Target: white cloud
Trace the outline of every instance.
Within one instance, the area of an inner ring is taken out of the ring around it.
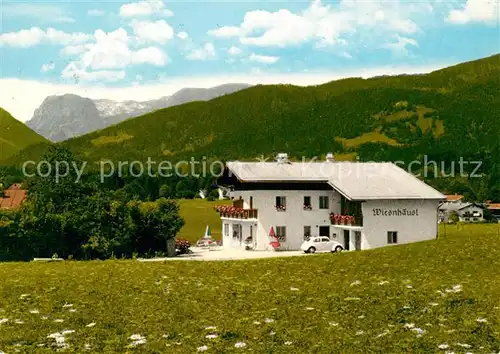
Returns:
[[[97,16],[95,17],[102,16],[106,13],[102,10],[98,9],[90,9],[89,11],[88,9],[87,15],[92,16]]]
[[[16,118],[22,121],[28,121],[32,116],[34,111],[48,95],[71,93],[94,99],[131,100],[149,100],[172,94],[182,88],[191,87],[209,88],[230,82],[238,82],[252,84],[292,84],[301,86],[316,85],[331,81],[349,77],[361,77],[365,78],[377,76],[419,73],[425,73],[456,64],[456,62],[448,62],[427,66],[403,66],[397,67],[393,66],[359,69],[349,71],[343,70],[335,72],[301,73],[271,74],[260,71],[254,71],[250,74],[242,74],[212,77],[206,77],[166,78],[164,83],[160,79],[154,84],[142,83],[139,91],[134,85],[123,87],[106,87],[99,83],[88,84],[82,80],[78,84],[71,80],[71,84],[56,84],[11,78],[0,78],[0,87],[9,87],[9,94],[0,95],[0,106],[8,111]],[[105,75],[117,77],[126,77],[122,71],[114,72],[110,71],[83,78],[89,80],[101,75],[101,81]]]
[[[191,60],[206,60],[210,59],[215,58],[216,54],[214,45],[210,42],[205,44],[202,48],[192,50],[186,57],[186,59]]]
[[[319,47],[337,44],[344,40],[342,37],[357,34],[362,31],[380,38],[388,34],[411,34],[419,31],[419,27],[410,17],[417,14],[427,14],[431,9],[425,4],[390,2],[355,2],[348,0],[341,0],[338,5],[323,5],[320,0],[314,0],[307,9],[299,13],[294,13],[286,9],[282,9],[275,12],[259,10],[247,12],[241,24],[237,26],[225,26],[208,31],[209,35],[220,38],[238,37],[242,44],[266,47],[284,47],[296,45],[312,41]]]
[[[406,47],[410,45],[413,46],[418,47],[418,44],[414,39],[397,35],[396,36],[396,42],[387,43],[383,45],[383,49],[384,48],[391,50],[394,54],[398,55],[402,55],[405,56],[409,54],[408,50]]]
[[[258,55],[254,53],[253,53],[249,56],[249,60],[266,64],[272,64],[277,62],[280,58],[275,56],[270,56]]]
[[[233,26],[225,26],[213,30],[209,30],[207,33],[212,36],[216,37],[225,38],[236,37],[240,36],[243,32],[242,31],[239,27]]]
[[[158,66],[165,66],[168,62],[168,56],[160,48],[151,46],[135,50],[130,49],[129,45],[130,39],[127,33],[122,27],[112,32],[107,33],[101,30],[95,31],[93,42],[82,45],[67,46],[60,52],[64,55],[76,55],[78,58],[66,66],[62,73],[62,78],[86,81],[96,81],[100,80],[111,81],[117,81],[125,78],[125,72],[122,70],[131,65],[146,64]]]
[[[488,0],[467,0],[462,9],[458,10],[457,9],[451,10],[446,20],[449,22],[457,24],[465,24],[471,22],[484,22],[494,24],[500,22],[500,2]]]
[[[173,12],[165,8],[165,4],[163,1],[155,0],[148,0],[146,1],[141,1],[133,3],[125,4],[120,7],[120,16],[125,17],[141,17],[150,16],[154,14],[165,16],[173,16]]]
[[[109,82],[114,82],[122,80],[126,77],[125,71],[121,70],[106,70],[88,71],[79,67],[77,63],[71,63],[65,67],[61,75],[63,79],[68,79],[78,83],[81,81],[88,82],[100,82],[104,81]]]
[[[155,22],[145,21],[140,21],[134,20],[131,22],[131,26],[135,35],[136,35],[139,42],[152,42],[156,43],[163,44],[172,39],[174,35],[174,31],[172,27],[164,20],[160,20]]]
[[[187,32],[183,31],[182,31],[178,33],[177,36],[179,38],[183,40],[185,40],[189,38],[189,36]]]
[[[232,47],[228,49],[228,53],[233,56],[235,56],[241,54],[242,50],[240,48],[233,46]]]
[[[72,23],[76,20],[73,18],[65,11],[63,6],[35,3],[7,3],[6,1],[2,1],[1,13],[4,18],[30,18],[39,22],[50,23]]]
[[[83,33],[68,33],[50,28],[43,30],[38,27],[32,27],[29,29],[25,29],[14,32],[0,34],[0,44],[13,47],[28,48],[40,44],[48,44],[71,45],[82,43],[89,41],[92,37],[91,35]]]
[[[47,63],[43,65],[42,64],[41,71],[43,72],[47,72],[52,71],[55,67],[55,66],[54,62],[50,62],[48,63]]]

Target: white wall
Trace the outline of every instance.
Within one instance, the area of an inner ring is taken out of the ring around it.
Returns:
[[[261,191],[238,191],[231,193],[235,200],[239,199],[240,195],[244,200],[244,208],[250,208],[249,202],[252,195],[253,199],[253,208],[258,210],[257,243],[257,250],[263,250],[270,249],[270,244],[271,240],[268,235],[272,225],[276,231],[276,226],[286,226],[287,238],[286,242],[281,242],[281,249],[290,250],[299,250],[303,240],[304,230],[304,226],[311,226],[311,235],[315,236],[319,234],[319,226],[330,226],[330,236],[334,231],[329,218],[330,212],[340,213],[340,195],[334,191],[313,191],[309,190],[297,191],[298,190],[280,191],[275,190]],[[275,210],[276,196],[286,196],[287,210],[283,212]],[[329,196],[329,209],[319,209],[319,196]],[[303,210],[304,196],[311,196],[312,211]]]
[[[473,205],[470,206],[462,209],[458,211],[460,221],[469,222],[475,222],[484,221],[484,210],[481,208],[477,206]],[[472,214],[477,213],[482,216],[480,217],[471,216],[467,217],[464,215],[467,211],[468,212]],[[473,220],[476,219],[478,220]]]
[[[401,244],[432,239],[436,238],[438,221],[438,210],[439,202],[431,200],[378,200],[376,201],[367,201],[362,204],[363,218],[363,240],[362,249],[374,248],[388,245],[387,240],[387,231],[397,231],[398,235],[398,244]],[[418,210],[418,215],[407,216],[401,215],[374,215],[373,209],[381,209],[383,212],[396,209],[406,209],[409,211]]]

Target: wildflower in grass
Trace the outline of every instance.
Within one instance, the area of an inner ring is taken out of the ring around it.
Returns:
[[[42,321],[43,320],[47,320],[48,318],[48,316],[41,316]]]
[[[329,322],[330,327],[331,326],[334,326],[335,327],[339,325],[338,323],[334,322]]]
[[[285,343],[283,344],[288,346],[293,344],[293,342],[289,341],[283,342]]]
[[[452,288],[448,289],[446,289],[444,290],[448,293],[457,293],[462,291],[462,285],[458,284],[456,286],[455,284]]]
[[[61,323],[65,321],[62,319],[56,319],[52,322],[59,323]]]
[[[313,310],[315,309],[312,307],[306,307],[306,310],[310,310],[308,311]]]
[[[379,282],[378,285],[384,285],[389,283],[389,282],[384,280],[384,281]]]
[[[476,321],[479,323],[485,323],[488,321],[484,318],[478,318]]]
[[[290,290],[293,291],[299,291],[299,288],[291,287]]]
[[[205,330],[216,330],[217,329],[216,326],[209,326],[205,327]]]
[[[39,314],[39,310],[34,309],[32,310],[28,311],[32,314]]]
[[[415,325],[412,323],[407,323],[403,326],[406,328],[410,328],[408,329],[414,328]]]
[[[364,315],[360,315],[359,317],[358,315],[358,319],[362,319],[366,317]]]
[[[360,285],[361,283],[361,281],[357,280],[356,280],[349,285],[351,286]]]
[[[343,300],[348,301],[357,301],[361,300],[360,298],[356,297],[348,297]]]
[[[91,348],[90,344],[86,343],[84,346],[84,350],[90,350]]]
[[[87,323],[86,327],[89,328],[93,327],[97,324],[93,322],[88,324]]]
[[[266,323],[270,323],[274,322],[274,319],[267,318],[263,321]]]
[[[258,325],[260,325],[262,323],[258,321],[254,321],[253,324]]]
[[[403,309],[407,310],[405,309],[410,309],[411,307],[407,305],[406,304],[403,308]]]
[[[67,303],[66,302],[63,306],[63,308],[66,308],[73,307],[73,304]]]
[[[452,330],[446,330],[446,333],[450,334],[456,332],[456,330],[454,329],[450,329]]]
[[[272,330],[269,334],[270,336],[274,336],[276,333],[273,331]]]
[[[24,324],[24,321],[17,319],[14,321],[16,324]]]
[[[203,352],[208,350],[208,346],[204,345],[205,346],[201,346],[197,348],[198,353],[199,352]]]
[[[242,342],[239,342],[235,344],[236,349],[237,348],[241,348],[246,347],[246,343]]]
[[[408,289],[412,289],[414,287],[412,285],[408,285],[406,286]]]
[[[432,302],[428,304],[431,306],[438,306],[439,304],[440,303]]]
[[[364,333],[364,331],[362,330],[360,330],[356,332],[356,334],[357,336],[365,334]]]
[[[417,336],[420,336],[426,331],[420,328],[416,327],[414,328],[413,328],[410,330],[417,333]]]
[[[384,336],[390,333],[388,332],[390,331],[386,330],[385,331],[377,335],[375,338],[379,338]]]
[[[443,349],[448,349],[449,347],[449,345],[445,343],[443,344],[441,344],[437,347],[440,349],[445,350]]]
[[[206,338],[209,339],[214,339],[218,337],[218,335],[216,334],[210,334],[206,335]]]
[[[471,346],[471,345],[464,343],[456,343],[456,345],[457,345],[464,348],[470,348]]]
[[[21,294],[19,298],[20,299],[24,299],[30,296],[30,294]]]
[[[129,339],[133,341],[129,346],[130,347],[135,347],[146,343],[147,342],[145,337],[139,334],[134,334],[129,337]]]

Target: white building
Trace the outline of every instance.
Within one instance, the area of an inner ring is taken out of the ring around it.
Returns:
[[[228,162],[224,175],[218,182],[232,188],[233,208],[221,210],[223,247],[245,247],[245,240],[254,250],[274,250],[270,242],[277,240],[269,236],[272,227],[280,243],[279,250],[298,250],[307,236],[327,236],[341,242],[347,250],[369,249],[394,244],[400,244],[432,239],[437,236],[438,214],[439,204],[445,199],[444,195],[392,163],[333,162],[331,158],[324,162],[299,163],[288,161],[286,154],[280,154],[277,162]],[[342,224],[341,215],[350,214],[355,218],[350,225]]]
[[[445,222],[449,221],[451,213],[456,213],[458,217],[458,221],[465,222],[480,222],[484,221],[484,210],[482,206],[474,203],[460,202],[453,201],[451,202],[446,201],[448,202],[443,203],[439,208],[441,219]]]

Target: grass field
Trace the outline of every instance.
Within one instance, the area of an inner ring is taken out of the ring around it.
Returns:
[[[219,214],[212,208],[216,205],[225,204],[231,204],[231,200],[223,200],[210,202],[205,200],[195,199],[190,200],[180,200],[180,212],[185,221],[185,224],[178,235],[179,238],[183,238],[189,241],[193,244],[201,238],[203,237],[205,230],[207,224],[211,227],[212,235],[216,240],[221,240],[221,220]]]
[[[65,348],[65,352],[116,353],[192,353],[204,351],[211,353],[251,352],[258,353],[430,353],[491,353],[500,351],[500,254],[498,225],[467,226],[460,230],[450,225],[438,240],[368,251],[258,260],[219,262],[172,261],[163,263],[144,263],[129,261],[0,264],[0,349],[6,353],[48,353]]]

